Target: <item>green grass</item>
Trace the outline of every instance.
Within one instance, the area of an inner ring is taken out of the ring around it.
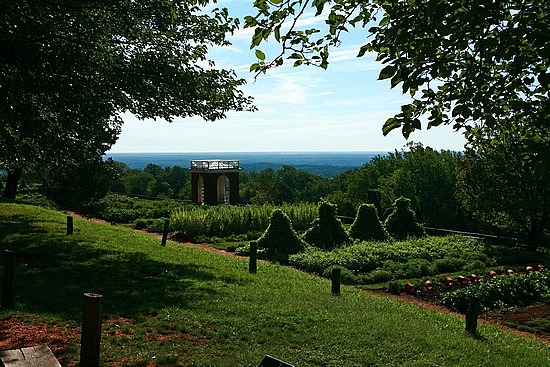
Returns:
[[[75,218],[75,234],[69,237],[65,233],[65,214],[56,211],[0,201],[0,249],[12,249],[18,253],[16,306],[13,310],[0,310],[0,318],[17,315],[38,321],[77,326],[81,317],[83,292],[101,293],[104,298],[101,357],[102,365],[146,366],[154,361],[158,366],[256,366],[266,353],[298,366],[541,366],[550,363],[550,346],[502,331],[482,324],[476,338],[465,335],[463,319],[364,293],[354,288],[343,287],[341,297],[332,296],[328,280],[274,264],[260,263],[257,275],[249,275],[247,261],[211,253],[170,242],[163,249],[158,239],[122,227],[101,225]],[[78,339],[66,351],[66,360],[78,360]]]

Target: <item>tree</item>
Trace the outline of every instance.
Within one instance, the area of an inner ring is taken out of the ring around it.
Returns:
[[[399,127],[406,138],[413,131],[421,128],[421,118],[426,118],[428,128],[444,124],[451,124],[458,130],[462,129],[470,139],[475,139],[474,129],[492,128],[498,125],[506,126],[510,122],[522,120],[540,127],[548,126],[549,117],[548,90],[550,80],[548,50],[548,30],[550,26],[550,2],[542,0],[509,0],[488,2],[484,0],[435,0],[417,1],[383,0],[358,1],[352,0],[257,0],[254,4],[258,14],[245,17],[245,27],[256,28],[251,42],[259,61],[251,66],[251,71],[264,72],[269,68],[282,65],[286,57],[298,65],[311,64],[326,68],[328,64],[330,47],[340,44],[340,34],[356,26],[367,28],[367,43],[358,49],[358,58],[369,52],[376,52],[378,61],[384,64],[378,79],[389,79],[392,88],[401,85],[403,93],[410,93],[413,102],[402,106],[401,112],[386,121],[383,128],[384,135]],[[310,15],[310,7],[317,17],[324,17],[327,25],[326,33],[314,28],[299,28],[301,18]],[[258,47],[271,36],[281,44],[281,52],[270,61]],[[285,30],[285,24],[292,24]]]
[[[84,162],[75,162],[74,165],[59,167],[52,166],[48,169],[43,178],[42,191],[47,196],[63,209],[80,210],[88,209],[106,195],[108,190],[112,183],[114,166],[112,160],[104,161],[99,158],[97,159]]]
[[[463,154],[450,151],[436,151],[429,147],[425,147],[417,143],[409,143],[406,150],[398,153],[399,157],[400,167],[394,171],[383,180],[382,189],[392,201],[402,196],[410,199],[412,207],[419,219],[427,225],[443,228],[462,229],[469,224],[469,217],[456,197],[457,170]]]
[[[548,144],[550,132],[546,129],[535,129],[532,124],[516,124],[506,127],[505,131],[499,131],[478,137],[486,141],[469,147],[465,154],[458,180],[458,196],[464,206],[479,218],[502,228],[514,230],[519,229],[534,246],[541,240],[544,232],[550,228],[550,148]]]
[[[251,101],[238,89],[245,83],[231,71],[215,69],[207,57],[208,46],[228,44],[225,37],[239,24],[229,16],[226,9],[216,9],[208,15],[200,9],[209,2],[205,0],[176,1],[130,0],[112,0],[105,2],[90,0],[24,0],[16,1],[0,0],[0,143],[0,169],[9,172],[3,196],[14,197],[21,172],[51,163],[85,161],[102,156],[116,141],[122,123],[121,114],[128,112],[142,119],[159,117],[171,121],[175,117],[199,116],[209,120],[221,119],[228,110],[252,110]]]

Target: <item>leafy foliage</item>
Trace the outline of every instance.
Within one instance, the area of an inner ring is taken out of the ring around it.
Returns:
[[[417,222],[414,211],[411,210],[410,205],[410,199],[404,198],[403,197],[396,200],[393,206],[393,212],[389,215],[384,224],[385,228],[392,237],[399,239],[405,239],[409,237],[421,237],[426,235],[425,231],[422,225]]]
[[[422,259],[434,264],[438,259],[454,258],[461,259],[465,265],[467,261],[482,259],[486,263],[490,263],[483,245],[479,242],[459,236],[448,236],[446,237],[427,237],[402,241],[374,242],[363,242],[340,248],[335,249],[329,252],[313,248],[308,249],[303,253],[292,255],[289,260],[291,265],[301,270],[318,274],[322,274],[323,270],[332,265],[341,265],[352,271],[363,272],[370,272],[379,268],[383,268],[387,261],[398,263],[400,268],[406,263],[415,259]]]
[[[383,240],[387,239],[388,235],[378,217],[377,210],[374,204],[362,204],[359,208],[355,219],[349,230],[350,237],[362,240]]]
[[[484,186],[474,183],[469,191],[479,191],[484,200],[473,199],[466,205],[481,217],[488,218],[495,224],[498,216],[511,218],[533,240],[538,239],[549,224],[547,200],[538,203],[538,198],[548,198],[550,137],[548,131],[550,116],[549,91],[550,81],[547,32],[550,27],[550,2],[538,0],[508,0],[491,3],[481,0],[432,0],[420,1],[382,0],[363,1],[345,0],[338,1],[324,0],[271,1],[259,0],[254,3],[258,13],[245,18],[245,27],[254,28],[251,45],[261,57],[250,69],[259,73],[281,65],[288,59],[295,65],[313,65],[328,68],[330,48],[341,44],[341,33],[352,31],[351,27],[361,28],[367,42],[356,51],[359,58],[373,52],[382,64],[379,80],[388,80],[391,89],[400,86],[403,94],[410,94],[411,102],[401,106],[401,111],[385,121],[382,130],[385,135],[398,128],[407,139],[414,130],[447,124],[464,133],[471,147],[485,159],[497,156],[505,170],[499,171],[499,166],[489,163],[493,168],[489,172],[503,181],[493,190],[488,184],[494,180],[483,180]],[[280,52],[270,60],[257,48],[272,37],[280,44]],[[308,27],[312,22],[299,22],[310,13],[308,8],[328,26],[325,30]],[[512,188],[524,190],[518,197],[506,191]],[[504,192],[504,196],[488,194]],[[520,210],[513,213],[514,205]],[[529,211],[531,205],[538,210]],[[493,148],[501,153],[491,152]]]
[[[403,93],[410,93],[413,102],[402,106],[400,113],[386,121],[383,130],[385,134],[400,127],[405,138],[413,131],[421,128],[421,117],[425,116],[429,127],[452,123],[456,129],[470,130],[472,121],[478,127],[492,127],[502,122],[528,118],[532,124],[544,125],[548,119],[548,87],[550,82],[546,41],[550,20],[550,6],[548,2],[537,0],[508,0],[489,5],[483,1],[460,0],[456,1],[404,1],[394,0],[352,1],[308,0],[268,2],[268,0],[255,1],[257,15],[245,17],[245,27],[255,28],[250,47],[255,48],[273,37],[281,46],[281,52],[270,61],[263,57],[250,68],[258,73],[282,65],[286,56],[295,65],[312,64],[327,68],[329,60],[329,48],[340,44],[340,34],[358,26],[363,28],[369,41],[358,50],[358,57],[374,51],[384,66],[379,75],[379,79],[388,79],[392,88],[401,85]],[[308,28],[300,26],[309,6],[317,17],[324,18],[327,29]],[[292,24],[281,33],[284,22]]]
[[[292,227],[292,223],[286,214],[280,209],[273,210],[270,220],[269,225],[266,230],[258,240],[258,248],[264,249],[263,254],[267,259],[274,260],[283,263],[288,263],[288,256],[303,251],[306,245],[297,234]]]
[[[326,201],[321,201],[319,204],[319,218],[315,219],[311,224],[311,227],[306,231],[302,237],[304,241],[313,246],[326,250],[331,250],[335,248],[351,242],[350,238],[343,227],[341,222],[336,217],[336,207],[332,204]]]
[[[201,0],[170,2],[116,0],[103,5],[94,0],[41,2],[22,0],[15,2],[3,2],[0,20],[1,55],[0,94],[0,168],[8,171],[9,178],[18,179],[17,172],[56,163],[86,161],[91,158],[100,158],[116,141],[122,123],[121,114],[129,112],[142,119],[162,117],[170,122],[174,116],[199,116],[211,120],[222,118],[228,110],[254,109],[239,89],[245,83],[231,71],[214,68],[212,61],[207,68],[200,65],[207,60],[208,46],[227,46],[226,35],[235,29],[238,22],[229,17],[226,9],[215,9],[208,15],[200,8],[206,4]],[[3,194],[14,198],[16,185],[9,185]]]
[[[492,223],[496,226],[519,232],[535,245],[543,239],[543,234],[550,226],[550,132],[548,127],[538,129],[521,121],[517,121],[506,129],[485,129],[485,136],[479,136],[476,143],[467,150],[458,175],[458,196],[463,205],[481,219]],[[480,144],[481,139],[486,143]]]
[[[532,272],[534,273],[505,276],[500,276],[487,282],[459,289],[455,291],[446,293],[441,301],[450,308],[462,312],[466,311],[472,296],[480,298],[481,307],[485,309],[489,309],[519,306],[525,306],[539,302],[548,302],[550,299],[550,275],[546,272]]]
[[[283,165],[282,169],[276,170],[269,168],[257,172],[241,173],[240,184],[241,192],[240,197],[242,202],[247,204],[249,203],[257,205],[266,204],[276,204],[305,202],[316,203],[330,191],[330,181],[326,178],[318,174],[315,174],[300,170],[290,165]]]
[[[474,229],[479,231],[482,224],[473,222],[470,215],[456,198],[457,171],[463,158],[461,153],[443,150],[439,151],[411,142],[403,150],[376,157],[362,167],[339,175],[333,179],[334,184],[342,193],[342,199],[338,201],[335,194],[326,198],[338,203],[338,208],[340,212],[340,203],[353,207],[353,214],[339,214],[354,216],[357,207],[363,203],[371,203],[377,205],[379,217],[385,219],[384,214],[397,198],[402,196],[411,199],[411,207],[415,212],[418,220],[429,226],[440,228],[466,230]]]
[[[280,209],[289,217],[295,230],[304,230],[308,228],[310,223],[317,217],[317,206],[312,204],[287,204],[279,206],[264,204],[265,205],[233,206],[220,205],[209,207],[190,205],[183,206],[173,212],[171,217],[171,221],[177,236],[181,239],[192,240],[200,236],[207,237],[226,237],[232,235],[254,233],[259,235],[266,230],[269,224],[269,220],[274,210]]]
[[[172,212],[183,205],[180,201],[164,200],[155,201],[147,200],[114,194],[109,194],[99,202],[95,209],[91,214],[101,219],[111,222],[125,224],[132,223],[140,219],[144,220],[139,222],[136,227],[147,227],[146,223],[153,223],[149,220],[164,218],[169,218]]]
[[[56,167],[52,167],[47,172],[44,178],[41,191],[50,199],[54,201],[60,208],[81,211],[92,211],[96,210],[97,202],[101,200],[105,196],[112,181],[113,169],[110,161],[105,162],[100,159],[83,162],[73,162],[71,166]]]

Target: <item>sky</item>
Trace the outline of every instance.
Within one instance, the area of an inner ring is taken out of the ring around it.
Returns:
[[[124,123],[120,137],[109,152],[260,152],[283,151],[392,151],[403,148],[407,142],[397,129],[384,137],[382,132],[383,123],[398,112],[401,105],[410,102],[409,96],[401,93],[400,86],[390,90],[389,80],[382,81],[376,80],[383,65],[375,61],[374,53],[357,58],[359,47],[365,43],[367,33],[365,29],[352,29],[339,47],[331,49],[328,70],[304,66],[293,68],[291,61],[256,78],[249,71],[250,65],[257,61],[250,44],[253,31],[241,28],[229,37],[232,46],[210,50],[209,59],[215,61],[216,67],[235,70],[238,76],[247,80],[247,84],[242,88],[245,94],[253,97],[257,112],[228,112],[226,119],[210,122],[199,117],[177,118],[171,123],[162,120],[152,121],[141,121],[129,113],[122,116]],[[447,125],[412,133],[408,140],[438,149],[462,150],[465,142],[463,136]],[[217,6],[228,8],[231,16],[238,17],[255,13],[251,7],[252,1],[234,0],[219,0]],[[310,27],[324,27],[324,19],[306,13],[302,23]],[[272,40],[259,48],[269,56],[278,50],[276,42]]]

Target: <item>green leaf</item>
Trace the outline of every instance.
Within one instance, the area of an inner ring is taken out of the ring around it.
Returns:
[[[280,42],[280,25],[274,28],[274,37],[278,43],[279,42]]]
[[[390,78],[395,75],[395,74],[397,70],[396,66],[392,65],[388,65],[382,69],[379,75],[378,80],[382,80]]]
[[[265,53],[258,49],[256,49],[255,52],[256,57],[260,60],[265,60]]]
[[[365,55],[366,51],[367,53],[369,49],[369,46],[368,45],[365,45],[361,46],[360,50],[357,56],[357,57],[361,57]]]
[[[402,126],[401,121],[394,117],[387,119],[383,126],[382,131],[384,136],[388,136],[386,135],[393,130],[398,128]]]

